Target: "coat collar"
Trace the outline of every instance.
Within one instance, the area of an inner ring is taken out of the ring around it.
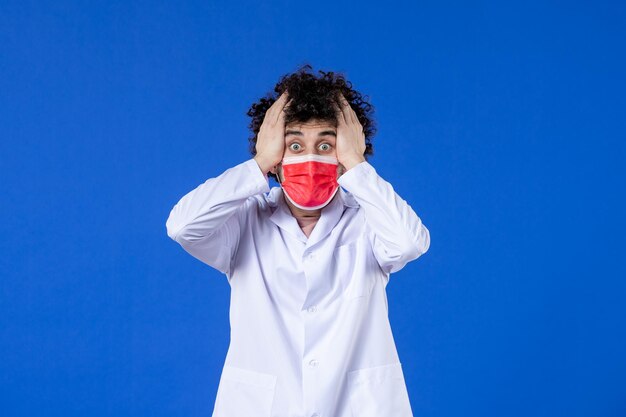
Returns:
[[[308,249],[323,240],[332,230],[338,222],[346,208],[358,208],[359,204],[351,194],[345,191],[340,186],[337,193],[330,203],[322,209],[321,216],[314,227],[311,235],[307,238],[292,214],[287,204],[281,187],[273,187],[268,194],[267,199],[270,206],[275,207],[273,213],[270,217],[271,221],[288,233],[289,233],[305,244]]]

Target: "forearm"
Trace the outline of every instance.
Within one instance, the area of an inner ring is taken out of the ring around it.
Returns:
[[[172,209],[166,222],[167,235],[176,241],[180,238],[189,241],[195,240],[209,236],[222,226],[250,196],[269,191],[269,183],[255,160],[251,159],[227,170],[217,177],[208,179],[202,184],[182,197],[178,203]]]
[[[378,175],[374,168],[367,162],[362,162],[353,166],[341,176],[339,177],[338,182],[355,197],[364,213],[367,223],[373,234],[373,245],[379,261],[389,265],[390,269],[396,270],[402,267],[407,262],[416,258],[427,251],[430,245],[430,235],[428,230],[422,223],[421,219],[407,203],[394,190],[391,184]]]

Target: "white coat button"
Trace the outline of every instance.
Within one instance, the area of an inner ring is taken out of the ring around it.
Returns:
[[[312,367],[316,367],[318,365],[318,361],[314,359],[313,358],[310,362],[309,360],[309,365]]]
[[[315,413],[310,416],[312,417],[319,417],[319,414],[317,413]]]
[[[311,259],[315,259],[316,256],[314,252],[310,252],[308,255],[308,258]]]
[[[308,308],[307,311],[311,313],[315,312],[316,310],[316,306],[312,306]]]

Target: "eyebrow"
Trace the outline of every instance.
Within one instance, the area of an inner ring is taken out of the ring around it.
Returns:
[[[318,133],[318,136],[323,136],[330,135],[336,137],[336,132],[332,130],[326,130]],[[285,132],[285,136],[292,134],[291,135],[303,136],[302,132],[297,130],[286,130]]]

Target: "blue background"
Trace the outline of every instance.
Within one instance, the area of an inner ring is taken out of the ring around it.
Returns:
[[[229,287],[225,277],[190,256],[166,235],[165,220],[177,200],[200,183],[249,158],[246,109],[304,61],[318,69],[340,71],[375,105],[378,128],[372,164],[414,208],[432,234],[430,251],[392,276],[388,287],[389,313],[415,416],[609,416],[626,416],[626,291],[624,219],[626,102],[626,6],[621,2],[532,1],[500,2],[387,2],[376,4],[344,2],[108,1],[0,2],[0,337],[0,409],[3,416],[210,416],[229,339]]]

